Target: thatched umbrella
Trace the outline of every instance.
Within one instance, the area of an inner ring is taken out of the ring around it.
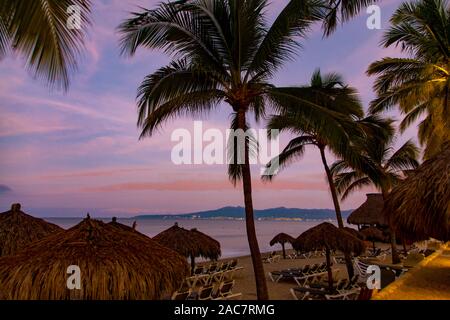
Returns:
[[[278,233],[270,242],[270,246],[272,246],[277,243],[281,244],[283,253],[283,259],[286,259],[285,247],[285,243],[292,243],[295,239],[295,238],[285,233]]]
[[[202,233],[195,229],[191,230],[191,231],[178,226],[176,222],[173,226],[153,237],[154,240],[165,246],[174,250],[184,256],[191,259],[191,268],[194,269],[195,265],[195,257],[201,257],[213,260],[217,260],[221,256],[220,244],[219,242],[203,233]]]
[[[151,239],[151,238],[144,234],[136,230],[136,222],[134,222],[132,227],[126,225],[118,222],[116,217],[113,217],[111,222],[108,223],[108,225],[119,229],[123,231],[130,232],[143,237],[146,239]]]
[[[178,288],[189,271],[188,265],[184,257],[150,239],[145,240],[141,237],[130,232],[123,231],[97,220],[87,218],[77,225],[66,231],[48,237],[29,246],[17,255],[0,258],[0,286],[3,299],[49,299],[54,300],[79,299],[91,300],[132,299],[161,299],[165,294],[169,294]],[[68,277],[67,270],[71,265],[79,266],[81,273],[81,288],[71,290],[67,288]]]
[[[365,236],[359,231],[355,229],[348,227],[344,227],[343,229],[351,234],[355,237],[361,240],[364,240],[365,238]]]
[[[62,231],[63,229],[56,225],[45,221],[41,219],[33,217],[21,211],[21,204],[13,204],[10,210],[0,214],[0,256],[13,255],[31,243],[41,239],[51,234]]]
[[[375,253],[375,241],[383,241],[385,237],[384,236],[383,232],[379,229],[375,227],[370,227],[363,229],[360,233],[364,235],[365,239],[372,241],[373,246],[373,250]]]
[[[384,212],[387,218],[396,230],[397,233],[410,240],[422,240],[430,238],[430,237],[445,241],[450,240],[450,142],[443,145],[442,151],[436,156],[426,161],[416,169],[414,173],[410,173],[406,179],[398,184],[390,193],[387,198]]]
[[[339,250],[345,253],[359,255],[365,250],[364,243],[349,233],[338,228],[332,224],[327,222],[324,222],[304,232],[292,243],[295,250],[300,251],[306,251],[321,250],[325,249],[326,253],[326,261],[327,265],[329,289],[332,290],[333,285],[333,281],[331,267],[331,250]]]
[[[376,225],[383,226],[387,225],[387,221],[382,213],[383,208],[384,204],[383,197],[381,193],[370,193],[366,195],[367,199],[363,204],[352,212],[347,219],[347,223],[358,225]]]

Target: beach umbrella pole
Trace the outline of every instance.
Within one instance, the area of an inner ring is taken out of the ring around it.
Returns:
[[[283,259],[286,259],[285,247],[285,243],[280,244],[282,245],[283,257]]]
[[[189,257],[191,258],[191,271],[193,274],[195,267],[195,257],[193,256]]]

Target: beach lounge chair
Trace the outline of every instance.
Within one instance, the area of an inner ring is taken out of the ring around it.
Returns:
[[[335,294],[326,294],[325,297],[328,300],[355,300],[358,296],[361,289],[359,288],[356,288],[349,290]]]
[[[273,271],[268,273],[269,277],[272,281],[276,283],[283,279],[284,280],[294,280],[295,277],[298,277],[303,275],[303,273],[299,271],[289,270],[283,270],[281,271]]]
[[[229,268],[230,270],[236,268],[238,263],[238,260],[236,259],[234,259],[230,261],[228,266],[228,270]]]
[[[200,288],[197,295],[197,300],[210,300],[214,297],[212,297],[213,291],[213,286],[211,285],[208,286]]]
[[[210,264],[206,270],[206,273],[212,273],[216,271],[218,266],[219,265],[215,262],[214,262]]]
[[[189,290],[182,292],[176,291],[172,294],[171,299],[172,300],[187,300],[190,295],[191,295],[192,291],[190,288]]]
[[[227,270],[223,272],[222,277],[222,281],[229,281],[233,280],[234,275],[235,271],[236,270]]]
[[[204,267],[199,265],[196,265],[194,269],[192,274],[195,275],[199,275],[204,273]]]
[[[327,274],[326,272],[322,272],[322,273],[309,274],[300,276],[295,276],[294,279],[296,283],[297,283],[299,287],[304,287],[312,283],[318,282],[322,277],[322,276]]]
[[[329,293],[327,290],[323,289],[319,289],[303,287],[298,287],[296,288],[291,288],[290,291],[291,294],[295,300],[302,300],[325,299],[325,295]]]
[[[355,258],[354,261],[354,268],[359,277],[359,278],[361,282],[365,282],[367,279],[368,278],[367,269],[369,266],[369,265],[361,261],[357,258]]]
[[[211,285],[215,283],[219,283],[223,281],[224,272],[222,271],[217,271],[219,272],[211,273],[207,283]]]
[[[238,293],[232,294],[232,290],[235,284],[234,280],[230,281],[221,282],[214,296],[214,300],[230,299],[234,299],[242,296],[242,293]]]

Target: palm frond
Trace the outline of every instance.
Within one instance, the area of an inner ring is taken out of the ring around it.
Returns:
[[[81,53],[83,46],[84,36],[90,23],[89,17],[91,4],[91,0],[52,0],[30,1],[2,0],[0,7],[0,52],[0,57],[6,53],[8,47],[12,44],[12,50],[19,53],[25,58],[27,67],[37,78],[46,81],[50,87],[67,90],[70,82],[71,73],[77,69],[77,60]],[[80,28],[72,27],[68,22],[73,12],[68,11],[69,7],[78,8],[80,20]]]
[[[419,164],[417,160],[419,155],[419,150],[417,146],[410,140],[408,140],[398,149],[392,155],[387,161],[385,167],[395,171],[401,171],[413,169],[417,168]]]

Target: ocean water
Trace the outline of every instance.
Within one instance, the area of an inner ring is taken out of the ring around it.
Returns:
[[[187,229],[197,228],[198,230],[207,234],[221,243],[222,258],[241,256],[250,254],[246,234],[245,221],[241,220],[179,220],[178,225]],[[255,221],[257,236],[261,252],[266,252],[274,250],[280,250],[280,245],[269,246],[269,242],[278,233],[283,232],[296,237],[306,230],[324,221],[291,221],[269,220],[263,220],[261,221]],[[172,226],[176,220],[132,219],[120,219],[119,217],[118,222],[131,226],[134,221],[136,221],[138,231],[151,237]],[[81,219],[71,218],[48,218],[47,220],[60,226],[65,229],[72,227],[81,221]],[[104,222],[109,222],[111,219],[103,219]],[[286,248],[291,248],[288,244]]]

